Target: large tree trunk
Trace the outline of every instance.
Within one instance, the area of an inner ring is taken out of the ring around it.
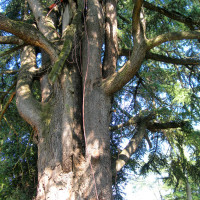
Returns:
[[[82,44],[73,44],[76,53],[75,58],[73,50],[67,60],[61,72],[54,83],[50,84],[46,74],[40,77],[41,91],[41,102],[37,101],[32,94],[31,85],[41,70],[36,68],[36,55],[33,47],[29,46],[24,48],[21,58],[21,68],[18,79],[17,90],[17,106],[20,114],[35,128],[38,147],[38,177],[37,200],[63,200],[94,199],[112,199],[112,179],[111,166],[109,125],[110,119],[111,97],[106,95],[101,86],[102,80],[101,51],[103,40],[103,15],[98,1],[94,0],[89,2],[87,6],[91,8],[87,14],[87,23],[85,20],[85,32],[82,40]],[[49,56],[42,50],[42,62],[43,66],[51,63]],[[40,31],[50,39],[52,38],[51,29],[45,28],[41,26]],[[43,17],[38,18],[37,24],[42,23]],[[81,45],[82,53],[80,53],[76,48]],[[38,1],[29,1],[33,3]],[[98,17],[101,13],[101,18]]]
[[[110,97],[106,96],[100,87],[96,84],[92,83],[91,79],[84,81],[85,88],[83,97],[82,92],[81,75],[76,65],[68,65],[63,70],[62,75],[51,89],[45,75],[42,77],[41,82],[42,103],[37,102],[31,93],[31,84],[37,70],[34,65],[36,60],[33,47],[26,47],[23,52],[21,57],[22,65],[18,81],[17,92],[18,90],[17,102],[18,108],[23,117],[34,126],[37,133],[38,147],[38,186],[36,199],[40,200],[45,199],[59,200],[70,199],[111,199],[112,195],[111,171],[110,162],[109,130],[108,130],[110,118]],[[82,116],[82,105],[84,101],[84,114]],[[32,121],[36,122],[33,125]]]
[[[104,95],[98,87],[92,89],[85,100],[85,117],[81,116],[82,110],[82,91],[80,85],[80,75],[77,69],[73,65],[71,70],[65,68],[64,73],[59,81],[55,84],[53,96],[49,104],[43,104],[43,109],[42,113],[43,117],[43,122],[45,123],[43,131],[38,130],[38,188],[37,199],[57,199],[61,200],[68,199],[97,199],[97,194],[99,199],[111,199],[112,194],[111,183],[110,153],[108,128],[109,124],[109,117],[110,99]],[[85,141],[82,126],[82,122],[84,119],[85,135]],[[84,155],[85,144],[87,151]]]
[[[109,117],[106,105],[108,105],[109,100],[108,100],[98,91],[94,91],[95,95],[91,95],[90,101],[88,102],[89,110],[85,105],[85,112],[88,116],[85,121],[87,146],[87,151],[86,156],[82,153],[84,149],[81,145],[85,143],[82,137],[82,126],[79,114],[81,111],[81,107],[75,104],[78,97],[74,88],[69,87],[69,81],[67,76],[63,75],[60,84],[56,84],[57,95],[48,106],[44,106],[43,115],[44,113],[47,122],[43,132],[39,132],[38,145],[38,164],[39,182],[37,199],[77,199],[81,198],[90,199],[96,199],[96,193],[105,199],[111,199],[111,182],[110,159],[109,144],[108,123]]]

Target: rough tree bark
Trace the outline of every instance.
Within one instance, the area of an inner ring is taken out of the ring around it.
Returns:
[[[65,13],[62,20],[66,27],[62,27],[63,33],[59,29],[59,23],[53,10],[49,15],[40,0],[27,0],[37,23],[37,28],[29,24],[10,20],[0,13],[0,29],[11,33],[16,36],[0,37],[1,43],[9,43],[21,45],[26,45],[21,52],[21,67],[18,78],[16,91],[17,99],[17,106],[20,114],[34,128],[38,147],[38,177],[37,200],[72,200],[85,199],[89,200],[96,199],[107,200],[112,199],[112,171],[116,172],[120,170],[135,151],[138,145],[145,136],[145,129],[165,128],[166,124],[151,124],[152,117],[139,118],[135,122],[137,126],[136,132],[117,162],[114,170],[111,169],[110,142],[109,128],[111,101],[114,93],[118,91],[130,80],[134,77],[141,66],[147,52],[152,48],[164,42],[179,39],[200,39],[200,31],[176,33],[167,33],[148,40],[145,35],[145,22],[142,10],[142,0],[133,1],[134,5],[132,20],[133,48],[129,59],[117,73],[116,66],[118,52],[117,37],[117,0],[100,1],[96,0],[82,1],[69,0],[65,6],[70,9],[70,13]],[[37,100],[32,93],[31,85],[40,76],[41,94],[41,101]],[[39,70],[36,66],[36,56],[35,47],[41,48],[42,66]],[[103,63],[102,61],[102,44],[105,44],[105,53]],[[167,124],[169,128],[172,124]]]

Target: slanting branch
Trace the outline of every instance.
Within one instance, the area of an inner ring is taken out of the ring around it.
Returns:
[[[147,52],[145,58],[145,59],[149,59],[162,62],[174,64],[181,65],[196,65],[200,64],[200,60],[199,59],[187,58],[178,58],[170,57],[154,53],[150,52]],[[132,51],[128,49],[120,49],[119,52],[119,56],[123,56],[130,57]]]
[[[55,62],[57,59],[57,54],[54,48],[48,40],[33,26],[27,23],[12,20],[8,18],[4,15],[0,13],[0,29],[13,34],[21,39],[26,43],[35,46],[37,46],[43,49],[49,54],[52,61]]]
[[[52,69],[48,77],[51,82],[54,83],[59,75],[60,75],[66,60],[68,57],[71,51],[74,39],[74,35],[76,31],[76,26],[72,24],[67,28],[66,33],[64,45],[58,59],[55,64],[52,68]]]
[[[124,109],[121,108],[115,100],[114,99],[113,106],[114,104],[117,108],[118,110],[119,108],[120,112],[127,116],[129,118],[133,117],[132,116],[131,114]]]
[[[17,82],[16,80],[3,95],[1,96],[0,101],[1,103],[3,100],[10,91],[16,86]]]
[[[39,19],[39,18],[46,17],[47,13],[47,9],[45,9],[40,0],[27,0],[30,7],[37,22]]]
[[[37,22],[38,27],[39,29],[48,40],[53,41],[56,39],[57,39],[57,33],[54,20],[49,16],[47,16],[47,10],[42,4],[40,0],[28,0],[29,6],[30,6],[34,16]],[[57,20],[56,18],[55,21]]]
[[[149,52],[147,53],[145,58],[147,59],[151,59],[156,61],[160,61],[162,62],[174,64],[181,65],[198,65],[200,64],[200,60],[198,59],[186,58],[182,58],[182,59],[170,57],[157,54]]]
[[[15,36],[0,36],[0,44],[12,44],[23,45],[24,43],[24,41]]]
[[[12,53],[16,51],[17,51],[25,46],[26,45],[20,45],[16,47],[14,47],[8,50],[1,53],[0,52],[0,57],[2,57]]]
[[[193,39],[200,39],[200,30],[196,30],[198,31],[187,31],[177,32],[173,32],[162,34],[158,36],[157,36],[154,38],[148,40],[147,43],[147,47],[148,45],[147,49],[149,50],[165,42],[170,41],[176,40]]]
[[[167,9],[159,7],[160,6],[156,6],[148,2],[144,1],[144,2],[143,6],[148,9],[154,11],[155,11],[172,19],[180,22],[185,24],[186,25],[191,29],[193,29],[193,25],[198,25],[198,26],[200,25],[200,21],[198,19],[198,21],[193,19],[189,17],[185,17],[185,16],[179,13],[171,11],[168,11]]]
[[[159,122],[148,123],[147,128],[149,130],[153,132],[157,130],[167,129],[172,128],[179,128],[184,127],[187,122],[188,121],[179,121],[181,122],[174,121],[170,121],[172,122],[158,123]]]
[[[0,114],[0,123],[2,119],[4,114],[5,114],[6,111],[9,105],[12,101],[16,93],[15,90],[11,95],[9,99],[2,110]]]
[[[125,23],[130,24],[131,24],[131,21],[127,18],[123,16],[120,14],[118,14],[118,17],[124,21]]]
[[[119,155],[119,157],[116,162],[116,165],[115,172],[119,172],[122,168],[127,162],[133,154],[137,149],[138,147],[145,135],[147,126],[147,122],[153,117],[152,115],[148,115],[148,116],[140,118],[140,119],[137,124],[137,129],[134,135],[126,147],[122,151]]]
[[[135,133],[130,141],[126,147],[122,151],[119,155],[119,158],[117,159],[115,168],[114,173],[115,173],[121,170],[122,168],[127,162],[133,154],[137,149],[138,146],[141,142],[144,137],[148,142],[151,149],[151,144],[147,134],[146,135],[146,130],[154,131],[163,129],[176,128],[180,128],[185,126],[187,122],[185,121],[177,122],[175,121],[163,123],[151,122],[152,118],[153,120],[154,115],[151,114],[145,117],[139,117],[134,119],[134,120],[126,122],[124,125],[131,124],[136,124],[136,128],[137,126]],[[118,126],[114,127],[112,128],[118,128],[116,127]]]
[[[8,74],[13,75],[19,72],[19,70],[2,70],[0,73],[0,75],[4,74]]]
[[[5,116],[4,114],[3,118],[9,127],[17,137],[19,135],[13,126],[11,122],[10,124],[9,122]]]

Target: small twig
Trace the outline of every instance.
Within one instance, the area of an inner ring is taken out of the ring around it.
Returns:
[[[32,131],[29,138],[28,142],[26,146],[26,148],[24,152],[20,157],[16,163],[15,164],[13,168],[14,169],[19,162],[21,157],[22,158],[25,156],[28,149],[28,147],[30,143],[32,136],[34,132],[34,130],[32,130]]]
[[[0,101],[1,102],[2,102],[6,95],[16,86],[17,82],[17,79],[10,87],[7,91],[8,92],[3,93],[5,94],[1,96]]]
[[[0,56],[1,57],[5,56],[14,52],[24,47],[25,46],[27,45],[22,44],[24,45],[20,45],[16,47],[14,47],[8,50],[1,53]]]
[[[6,111],[9,105],[13,99],[16,93],[16,91],[14,91],[11,95],[9,99],[3,109],[0,115],[0,123],[2,119],[4,114],[5,114]]]
[[[11,130],[13,131],[16,136],[18,136],[19,135],[15,129],[12,125],[13,124],[10,124],[5,116],[3,116],[3,118],[6,122]]]
[[[18,73],[20,71],[18,70],[4,70],[0,72],[0,75],[4,74],[8,74],[12,75]]]

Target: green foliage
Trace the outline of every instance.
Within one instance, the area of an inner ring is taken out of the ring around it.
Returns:
[[[164,181],[168,184],[168,188],[176,189],[177,193],[176,192],[165,198],[172,199],[184,199],[186,195],[186,175],[187,175],[192,188],[194,200],[199,194],[199,160],[200,132],[193,129],[193,124],[199,124],[200,117],[199,112],[199,65],[186,65],[170,64],[166,62],[162,62],[151,60],[146,60],[135,77],[125,86],[123,91],[119,92],[115,97],[113,108],[113,115],[112,126],[126,122],[130,117],[138,115],[142,111],[152,112],[156,114],[156,119],[159,123],[173,121],[180,122],[183,120],[188,121],[185,125],[178,129],[147,131],[152,147],[150,147],[146,139],[144,140],[137,151],[132,157],[130,163],[126,169],[134,170],[135,173],[145,175],[151,172],[169,174]],[[151,38],[164,33],[175,31],[190,30],[190,28],[185,24],[169,18],[155,11],[144,8],[147,25],[146,30],[147,38]],[[199,59],[199,42],[194,40],[185,40],[181,41],[166,42],[150,51],[157,54],[174,58],[184,58]],[[118,7],[119,11],[118,22],[119,28],[118,32],[119,38],[119,47],[130,51],[133,44],[131,34],[131,21],[132,1],[118,1]],[[199,19],[199,1],[170,1],[153,0],[149,2],[154,5],[183,16],[190,17],[195,20]],[[116,147],[115,150],[122,149],[121,145],[126,139],[130,139],[134,133],[135,127],[131,126],[122,128],[113,133]],[[128,57],[122,57],[118,64],[120,68]],[[143,161],[145,154],[148,159]]]
[[[11,200],[15,199],[19,200],[23,200],[32,199],[36,192],[37,180],[37,146],[33,142],[33,131],[31,127],[26,123],[22,119],[19,114],[16,108],[15,97],[10,104],[0,123],[0,199]],[[0,112],[1,110],[9,99],[13,91],[15,91],[16,82],[18,71],[20,67],[20,52],[16,51],[12,53],[0,58]],[[17,19],[21,20],[23,15],[24,10],[24,1],[20,0],[21,1],[1,1],[0,4],[1,7],[5,12],[8,17],[12,19]],[[15,46],[13,45],[0,45],[1,49],[1,52],[4,52]],[[10,74],[3,73],[3,72],[11,69],[16,72]],[[33,89],[35,92],[35,96],[39,98],[38,90],[37,90],[34,85]],[[1,36],[10,34],[1,31]]]
[[[21,18],[23,15],[22,11],[23,13],[24,11],[24,1],[22,0],[13,0],[11,1],[12,0],[8,1],[8,5],[6,7],[5,11],[8,17],[12,19],[19,19],[19,20],[23,18]]]
[[[16,105],[11,104],[1,123],[1,127],[3,127],[0,132],[0,142],[1,140],[0,148],[1,152],[0,154],[1,158],[0,167],[0,199],[31,199],[35,193],[37,181],[37,170],[36,166],[37,156],[37,149],[32,140],[33,132],[31,128],[23,121],[21,119],[16,109]]]

